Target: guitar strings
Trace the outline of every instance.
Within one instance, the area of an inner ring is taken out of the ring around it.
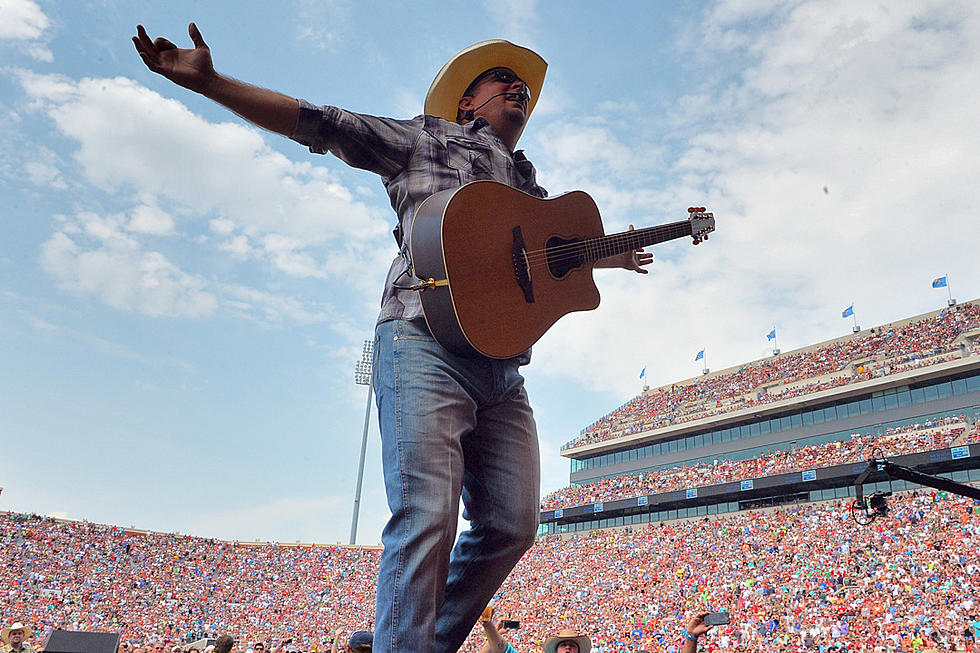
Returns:
[[[674,238],[690,234],[689,228],[691,223],[686,221],[674,223],[583,240],[571,242],[542,249],[524,250],[529,265],[539,267],[541,263],[558,262],[587,258],[592,254],[596,260],[631,250],[639,249],[646,246],[639,244],[645,237],[655,233],[664,237],[650,244],[655,244]],[[605,250],[617,250],[622,247],[622,251],[605,253]]]

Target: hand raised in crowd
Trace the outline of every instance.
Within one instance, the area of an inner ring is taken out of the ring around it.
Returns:
[[[203,93],[216,74],[209,49],[196,25],[192,21],[188,27],[188,32],[194,45],[193,49],[180,49],[165,37],[159,37],[152,41],[142,25],[137,25],[137,35],[132,38],[137,51],[144,62],[150,70],[163,76],[177,84],[193,91]]]

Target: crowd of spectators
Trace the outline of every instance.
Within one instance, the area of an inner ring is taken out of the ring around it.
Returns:
[[[975,650],[971,626],[980,610],[980,504],[938,492],[891,498],[890,514],[867,527],[852,521],[846,502],[801,505],[763,512],[746,512],[566,537],[541,537],[506,581],[493,602],[499,615],[521,621],[521,628],[507,635],[518,651],[533,652],[545,636],[567,626],[592,635],[596,653],[678,650],[684,618],[698,610],[729,610],[732,624],[714,629],[701,646],[706,651],[824,651],[837,646],[856,653],[888,650]],[[59,521],[32,516],[0,515],[0,541],[2,545],[0,612],[34,627],[37,647],[52,628],[119,632],[135,648],[158,642],[168,651],[205,633],[231,633],[243,652],[260,640],[275,646],[289,638],[296,651],[329,651],[328,638],[371,626],[378,550],[335,546],[244,545],[179,535],[137,534],[118,527]],[[462,651],[478,651],[482,635],[477,627]]]
[[[731,373],[705,376],[691,383],[661,388],[641,395],[597,421],[580,435],[564,445],[563,449],[604,441],[627,435],[776,401],[954,359],[962,354],[961,343],[955,342],[960,335],[980,328],[980,305],[968,303],[948,309],[936,316],[896,327],[882,327],[814,349],[752,362]],[[967,356],[980,354],[973,344],[966,349]]]
[[[959,439],[969,442],[978,437],[980,423],[971,425],[962,416],[938,418],[887,429],[879,438],[869,434],[853,433],[847,441],[834,441],[784,450],[772,450],[747,460],[720,459],[689,465],[678,465],[654,471],[602,479],[586,485],[566,487],[546,495],[541,502],[541,510],[612,501],[625,498],[740,481],[867,460],[877,449],[886,457],[949,447]],[[961,438],[968,430],[969,436]]]

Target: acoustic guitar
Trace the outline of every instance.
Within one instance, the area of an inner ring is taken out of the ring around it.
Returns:
[[[408,243],[414,274],[421,282],[411,287],[419,292],[425,319],[434,338],[446,349],[466,357],[477,353],[497,360],[517,356],[536,342],[559,318],[570,312],[596,309],[601,299],[591,272],[599,259],[690,235],[696,245],[714,231],[714,217],[702,208],[690,209],[688,219],[669,224],[605,235],[597,206],[587,192],[575,191],[542,200],[495,181],[481,180],[434,194],[422,202],[416,212]]]

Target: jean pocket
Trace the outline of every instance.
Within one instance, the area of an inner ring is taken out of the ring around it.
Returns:
[[[401,339],[435,342],[434,338],[431,334],[424,319],[412,319],[408,320],[395,320],[393,325],[394,337],[397,340]]]

